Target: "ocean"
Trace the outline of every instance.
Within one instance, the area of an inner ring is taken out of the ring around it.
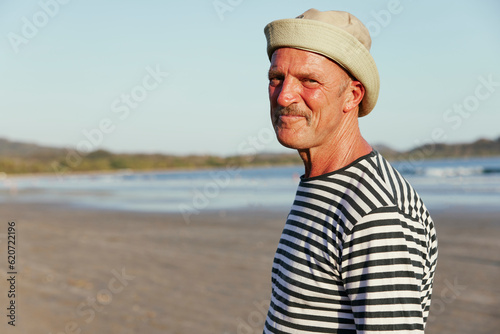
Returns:
[[[0,200],[5,203],[14,202],[30,202],[65,205],[83,208],[152,212],[180,213],[186,216],[207,211],[242,209],[287,210],[292,204],[299,179],[303,171],[303,166],[288,166],[284,167],[246,168],[231,167],[207,170],[182,171],[141,172],[123,171],[100,174],[87,174],[59,176],[55,175],[11,177],[3,176],[0,180]],[[485,210],[500,208],[500,157],[486,158],[450,159],[407,162],[394,162],[393,164],[411,183],[423,199],[429,209],[446,209],[456,206]]]

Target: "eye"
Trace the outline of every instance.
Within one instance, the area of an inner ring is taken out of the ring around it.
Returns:
[[[269,79],[269,85],[273,87],[276,87],[280,85],[283,80],[283,78],[278,76],[270,76]]]
[[[312,78],[305,78],[301,80],[302,84],[307,88],[314,88],[318,86],[319,84],[320,83],[316,80]]]

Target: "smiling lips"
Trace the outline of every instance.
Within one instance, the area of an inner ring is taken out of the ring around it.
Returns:
[[[304,119],[309,123],[309,118],[306,112],[301,109],[295,105],[291,105],[286,107],[282,107],[278,108],[275,112],[275,117],[276,123],[280,123],[282,125],[286,124],[291,125]]]
[[[281,123],[287,123],[292,124],[297,122],[303,119],[307,119],[306,118],[305,116],[297,115],[282,115],[278,117],[278,118]]]
[[[281,115],[279,116],[278,116],[274,124],[275,128],[277,129],[279,128],[283,130],[284,129],[296,129],[299,127],[301,127],[306,124],[308,125],[310,124],[310,120],[307,116],[297,115]],[[302,122],[305,121],[306,123]]]

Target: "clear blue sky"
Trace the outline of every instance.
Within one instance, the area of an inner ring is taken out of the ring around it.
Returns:
[[[361,120],[362,133],[371,144],[383,143],[398,149],[407,149],[423,142],[459,142],[500,137],[500,1],[418,1],[414,0],[368,1],[303,1],[195,0],[191,1],[137,0],[27,0],[23,1],[0,1],[0,137],[39,144],[85,149],[106,149],[118,152],[156,152],[182,154],[226,154],[248,153],[254,148],[261,151],[288,151],[268,136],[270,132],[267,92],[267,71],[269,63],[265,50],[264,26],[271,20],[294,17],[312,7],[322,10],[348,10],[366,23],[373,34],[372,52],[381,76],[381,88],[379,102],[372,113]]]

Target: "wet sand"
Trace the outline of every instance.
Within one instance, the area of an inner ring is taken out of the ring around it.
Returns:
[[[169,214],[94,211],[40,204],[3,204],[0,210],[0,306],[4,313],[0,325],[0,333],[111,333],[198,333],[261,333],[269,300],[271,264],[287,212],[244,211],[218,212],[193,216],[189,224],[184,221],[181,215]],[[466,211],[462,209],[432,212],[438,231],[440,253],[430,317],[426,333],[500,333],[500,211]],[[7,264],[7,221],[16,221],[16,327],[7,324],[9,278]]]

